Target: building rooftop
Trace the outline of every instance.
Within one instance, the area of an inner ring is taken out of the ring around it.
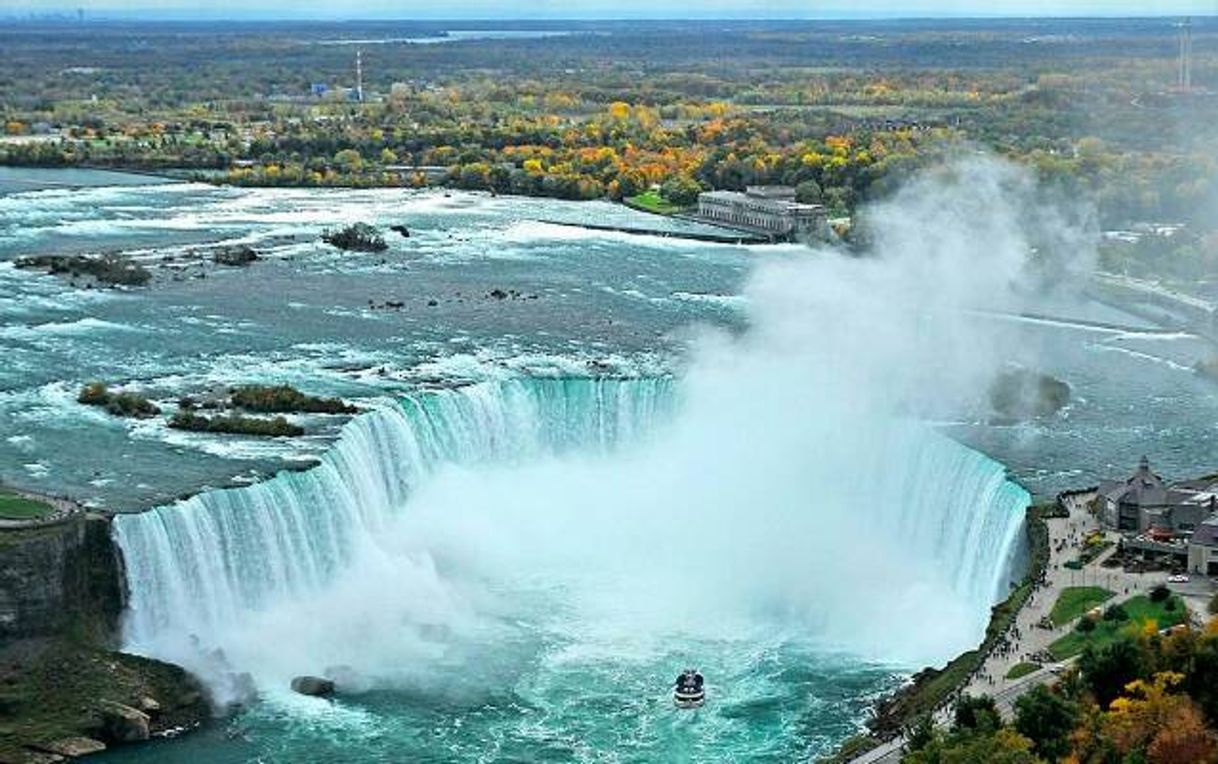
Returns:
[[[1191,538],[1191,543],[1213,547],[1218,547],[1218,513],[1210,517],[1196,529]]]
[[[793,194],[788,196],[756,194],[751,192],[758,187],[750,187],[749,191],[744,192],[725,190],[707,191],[699,194],[699,199],[707,199],[728,202],[750,202],[783,211],[812,212],[824,210],[824,205],[798,203]]]
[[[1148,458],[1143,455],[1138,470],[1131,477],[1123,481],[1111,481],[1101,485],[1100,492],[1104,497],[1112,502],[1134,504],[1141,506],[1162,506],[1167,504],[1169,490],[1163,479],[1151,470]]]
[[[759,198],[789,200],[794,201],[796,197],[796,190],[793,186],[771,185],[756,185],[746,187],[745,194],[749,196]]]

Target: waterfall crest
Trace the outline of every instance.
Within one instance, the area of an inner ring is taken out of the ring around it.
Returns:
[[[137,650],[167,630],[192,629],[206,631],[239,621],[243,613],[318,591],[402,509],[409,494],[437,465],[511,462],[561,453],[574,448],[604,452],[643,435],[670,415],[673,400],[671,379],[631,380],[551,379],[518,380],[416,394],[352,420],[316,468],[296,473],[287,472],[252,486],[201,493],[181,502],[116,518],[113,532],[124,554],[130,595],[125,638]]]
[[[318,467],[246,487],[208,492],[146,513],[116,518],[113,531],[125,557],[130,597],[124,632],[128,648],[190,665],[180,646],[197,635],[206,646],[221,646],[247,622],[286,605],[321,597],[353,564],[381,553],[385,538],[411,532],[401,524],[416,510],[411,499],[445,469],[491,470],[442,505],[441,519],[455,536],[488,519],[470,507],[487,507],[502,497],[518,502],[490,520],[517,534],[520,548],[555,525],[569,524],[577,503],[578,536],[605,540],[579,560],[632,571],[652,570],[672,538],[695,536],[706,551],[706,568],[659,568],[635,591],[667,601],[689,601],[691,590],[665,592],[676,581],[711,589],[722,604],[743,578],[752,586],[736,593],[751,605],[781,598],[778,609],[813,604],[831,640],[882,652],[894,639],[890,629],[856,607],[860,589],[881,604],[894,594],[892,609],[902,605],[893,577],[926,571],[953,592],[970,632],[983,629],[989,605],[1004,591],[1028,495],[1006,479],[1003,466],[917,423],[890,423],[831,454],[809,459],[782,443],[756,457],[776,472],[760,477],[767,501],[757,501],[756,469],[725,443],[708,460],[678,435],[656,443],[656,435],[681,420],[679,384],[663,378],[633,380],[523,379],[413,395],[352,420]],[[418,579],[414,596],[433,600],[448,596],[434,563],[411,558],[411,577],[387,568],[388,580]],[[609,465],[589,473],[566,464],[540,477],[512,467],[572,456]],[[559,499],[536,498],[571,473],[577,475]],[[500,565],[511,572],[550,551],[543,548]],[[689,467],[716,472],[681,482]],[[736,552],[742,576],[723,561]],[[703,444],[714,439],[700,432],[690,437]],[[835,485],[827,494],[814,486]],[[843,587],[842,576],[859,583]]]

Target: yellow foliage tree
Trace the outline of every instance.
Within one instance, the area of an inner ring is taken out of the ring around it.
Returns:
[[[1149,682],[1139,680],[1131,683],[1126,687],[1127,694],[1113,701],[1101,724],[1102,733],[1122,755],[1144,751],[1152,764],[1213,764],[1218,761],[1218,738],[1206,726],[1201,713],[1191,698],[1172,692],[1183,680],[1183,675],[1173,672],[1160,672]]]

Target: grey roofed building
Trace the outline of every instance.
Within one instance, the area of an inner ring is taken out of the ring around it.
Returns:
[[[1188,547],[1188,570],[1195,573],[1211,576],[1218,576],[1218,512],[1210,517],[1199,526],[1190,539]]]
[[[733,191],[710,191],[699,194],[697,218],[708,223],[758,232],[774,237],[806,240],[824,238],[828,229],[826,208],[822,205],[798,203],[794,187],[786,186],[749,186],[744,193]]]
[[[1218,508],[1218,481],[1210,480],[1191,481],[1169,485],[1151,469],[1148,458],[1144,456],[1136,472],[1128,480],[1104,482],[1099,488],[1101,521],[1106,525],[1119,531],[1142,532],[1153,530],[1179,535],[1191,533]]]
[[[1218,575],[1218,477],[1168,484],[1152,470],[1148,459],[1143,457],[1136,472],[1126,480],[1104,482],[1099,488],[1098,496],[1100,521],[1106,526],[1124,533],[1128,542],[1136,547],[1146,541],[1169,543],[1179,547],[1178,556],[1187,555],[1187,564],[1190,571],[1207,575]]]
[[[1147,457],[1143,456],[1135,474],[1124,481],[1111,481],[1101,484],[1099,491],[1103,504],[1101,510],[1104,523],[1118,530],[1145,530],[1149,524],[1143,522],[1143,509],[1160,508],[1168,506],[1168,488],[1163,479],[1152,471]]]

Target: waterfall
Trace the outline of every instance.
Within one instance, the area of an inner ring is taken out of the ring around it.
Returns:
[[[887,476],[877,483],[874,501],[888,508],[887,519],[893,523],[897,536],[948,571],[955,590],[978,607],[982,625],[988,617],[988,605],[1007,596],[1013,564],[1018,552],[1025,511],[1031,498],[1023,488],[1007,479],[1004,467],[983,454],[921,427],[908,427],[895,441],[896,449],[887,465],[876,467]]]
[[[277,607],[319,596],[411,512],[411,498],[444,468],[521,465],[573,455],[613,463],[624,452],[643,452],[640,464],[615,469],[636,471],[634,483],[646,486],[638,501],[623,493],[598,516],[593,496],[586,514],[591,536],[610,538],[620,525],[635,523],[665,537],[721,527],[723,550],[755,533],[761,553],[800,560],[801,569],[764,565],[786,581],[838,576],[827,556],[836,548],[873,546],[943,578],[976,619],[967,628],[982,629],[989,605],[1004,592],[1028,494],[1007,480],[1001,465],[917,423],[885,427],[882,444],[866,436],[821,464],[793,463],[793,473],[830,486],[836,473],[842,485],[822,496],[800,487],[799,480],[777,475],[773,508],[755,499],[755,489],[727,474],[741,458],[726,447],[714,449],[725,462],[722,484],[703,475],[693,487],[663,484],[689,457],[679,437],[646,447],[682,418],[678,385],[671,380],[524,379],[416,394],[352,419],[319,466],[304,472],[284,473],[257,485],[209,492],[144,513],[117,517],[113,531],[125,557],[130,596],[124,636],[128,648],[189,664],[187,657],[163,645],[199,635],[207,645],[224,644],[220,636]],[[662,555],[632,541],[605,553],[619,563],[626,554],[631,568],[643,568]],[[616,479],[599,472],[576,495],[588,497]],[[505,487],[499,495],[539,493],[542,480]],[[690,498],[680,506],[648,503],[648,492]],[[826,607],[850,608],[821,592],[806,596]],[[802,539],[824,535],[822,552],[808,553]],[[705,581],[723,573],[719,553]],[[782,449],[763,456],[770,463],[784,458]],[[667,527],[658,518],[671,508],[674,516]],[[475,501],[453,501],[454,512]],[[427,589],[426,598],[443,596],[438,589]],[[443,577],[427,563],[427,577]],[[832,533],[858,540],[834,542]]]
[[[125,558],[130,596],[125,639],[135,646],[146,644],[167,629],[191,628],[204,631],[240,620],[241,613],[320,590],[351,558],[360,541],[375,535],[403,506],[412,486],[417,486],[437,464],[518,461],[577,448],[608,451],[617,444],[637,438],[668,416],[672,402],[670,379],[626,380],[569,379],[521,380],[416,394],[352,420],[319,465],[305,472],[285,472],[268,481],[246,487],[206,492],[141,514],[119,516],[113,530]]]

